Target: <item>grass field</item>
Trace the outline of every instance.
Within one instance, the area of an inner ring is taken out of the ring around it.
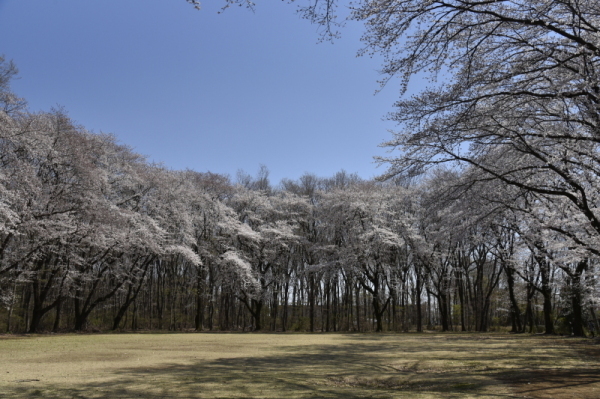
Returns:
[[[595,340],[539,336],[486,334],[140,334],[72,335],[21,337],[0,336],[0,398],[328,398],[600,398],[600,345]]]

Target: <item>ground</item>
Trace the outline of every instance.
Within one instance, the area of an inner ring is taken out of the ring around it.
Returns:
[[[149,334],[104,334],[78,335],[0,336],[0,397],[7,398],[169,398],[576,398],[600,398],[600,344],[596,340],[541,336],[498,334],[232,334],[223,333]]]

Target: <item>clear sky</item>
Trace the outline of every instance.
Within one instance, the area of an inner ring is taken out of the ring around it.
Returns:
[[[61,105],[76,122],[95,132],[113,133],[121,143],[173,169],[190,169],[235,175],[238,168],[254,175],[261,164],[268,166],[274,185],[284,177],[295,179],[307,171],[325,177],[343,169],[367,179],[384,172],[384,167],[377,168],[371,157],[386,154],[377,145],[392,137],[388,131],[394,125],[382,119],[399,97],[398,85],[390,84],[377,95],[380,60],[356,56],[362,29],[360,24],[350,23],[334,43],[318,43],[318,28],[296,14],[294,5],[272,0],[259,0],[254,13],[242,8],[232,8],[221,14],[216,13],[223,3],[217,0],[203,0],[203,10],[197,11],[184,0],[0,0],[0,53],[17,64],[20,78],[11,85],[15,92],[26,99],[34,112]]]

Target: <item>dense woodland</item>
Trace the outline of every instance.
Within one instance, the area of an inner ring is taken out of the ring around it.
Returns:
[[[0,80],[0,329],[10,332],[105,330],[290,331],[480,331],[499,330],[587,335],[599,330],[597,310],[600,245],[600,78],[600,7],[595,1],[359,1],[351,17],[366,22],[365,51],[384,53],[386,80],[399,75],[404,89],[413,74],[451,72],[453,77],[396,104],[397,110],[389,116],[400,128],[386,145],[401,153],[379,161],[388,164],[388,173],[374,181],[343,172],[323,178],[310,174],[272,186],[264,167],[253,177],[241,171],[235,179],[219,174],[172,170],[149,162],[109,135],[93,134],[73,123],[62,109],[32,114],[8,87],[16,68],[3,60]],[[326,35],[335,22],[330,13],[339,2],[323,0],[304,10],[308,18],[324,26]]]

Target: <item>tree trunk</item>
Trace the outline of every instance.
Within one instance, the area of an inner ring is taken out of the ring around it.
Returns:
[[[284,294],[283,301],[283,305],[282,326],[282,331],[285,332],[287,331],[288,318],[289,306],[288,302],[289,288],[289,277],[288,275],[288,279],[285,284]]]
[[[325,310],[326,314],[325,327],[325,331],[328,332],[330,331],[330,308],[331,302],[330,304],[331,291],[330,293],[331,288],[329,279],[327,279],[325,285],[325,293],[324,291],[325,299]]]
[[[430,331],[432,328],[432,316],[431,297],[431,293],[429,289],[429,288],[426,289],[427,293],[427,327]]]
[[[544,255],[545,249],[541,243],[534,243],[536,249],[537,248],[538,252],[534,253],[534,257],[539,267],[540,271],[542,286],[539,290],[542,294],[544,300],[543,307],[545,330],[545,334],[554,334],[554,329],[552,313],[552,291],[550,279],[550,265]]]
[[[461,331],[466,332],[465,313],[465,296],[463,280],[461,271],[457,269],[456,274],[457,278],[456,279],[456,283],[458,287],[459,304],[460,308],[460,313]]]
[[[7,315],[6,328],[6,333],[10,333],[11,331],[11,320],[14,307],[14,303],[16,295],[16,290],[17,286],[16,277],[15,280],[13,287],[13,291],[10,302]]]
[[[357,284],[356,289],[356,317],[357,327],[357,331],[361,331],[360,326],[360,288]]]
[[[132,288],[131,283],[128,288],[128,291],[125,300],[123,304],[118,310],[113,320],[113,324],[112,329],[113,331],[117,329],[131,302],[130,303],[132,292]]]
[[[543,294],[544,303],[543,304],[544,321],[545,329],[545,334],[549,335],[554,334],[554,327],[552,315],[552,306],[551,289],[544,289],[542,294]]]
[[[415,289],[416,291],[416,328],[417,332],[423,332],[422,319],[422,303],[421,299],[422,289],[423,288],[421,279],[422,279],[420,273],[416,273],[416,285]]]
[[[383,316],[390,302],[391,298],[390,296],[382,307],[377,295],[373,295],[373,302],[372,300],[374,314],[376,321],[376,332],[383,332]]]
[[[309,278],[309,305],[310,311],[309,315],[310,319],[310,331],[313,332],[315,331],[315,303],[316,299],[315,286],[315,279],[311,272],[311,274]]]
[[[545,334],[549,335],[554,334],[554,327],[552,313],[552,295],[551,288],[549,280],[549,271],[544,267],[541,272],[542,272],[542,287],[541,292],[544,300],[543,305],[544,320],[545,330]]]
[[[252,299],[252,306],[254,310],[255,311],[251,312],[254,319],[254,331],[258,331],[262,330],[261,320],[261,316],[263,305],[263,304],[262,300],[258,300]]]
[[[571,298],[573,318],[572,332],[574,336],[585,337],[583,315],[582,294],[583,288],[581,282],[582,273],[587,270],[588,263],[586,259],[577,263],[574,273],[570,274],[572,284],[571,289]]]
[[[204,293],[204,278],[202,270],[198,268],[197,273],[197,280],[196,303],[195,328],[196,331],[202,331],[203,327],[204,320],[204,303],[203,299]]]
[[[573,320],[572,331],[574,336],[582,337],[586,337],[584,330],[582,302],[581,293],[579,287],[573,286],[573,292],[571,297],[572,303]]]
[[[60,327],[61,314],[62,302],[63,298],[64,297],[60,296],[57,298],[56,313],[54,323],[52,331],[56,334],[58,332]]]
[[[440,315],[442,330],[442,332],[446,332],[450,329],[449,327],[448,300],[446,293],[441,293],[436,296],[438,300],[438,304]]]
[[[88,317],[90,312],[84,312],[78,311],[76,310],[75,319],[74,330],[77,331],[83,331],[84,328],[87,321],[87,317]],[[76,308],[77,308],[81,307],[76,305]],[[75,301],[79,302],[78,300]]]
[[[504,270],[507,278],[507,282],[509,294],[509,299],[511,304],[510,309],[510,315],[512,328],[510,332],[513,333],[517,333],[522,332],[523,329],[521,323],[521,315],[517,300],[515,295],[514,288],[515,281],[514,276],[514,269],[508,265],[504,265]]]
[[[272,299],[271,316],[271,320],[272,324],[271,329],[272,331],[276,331],[277,327],[278,304],[279,287],[275,286],[273,290]]]

